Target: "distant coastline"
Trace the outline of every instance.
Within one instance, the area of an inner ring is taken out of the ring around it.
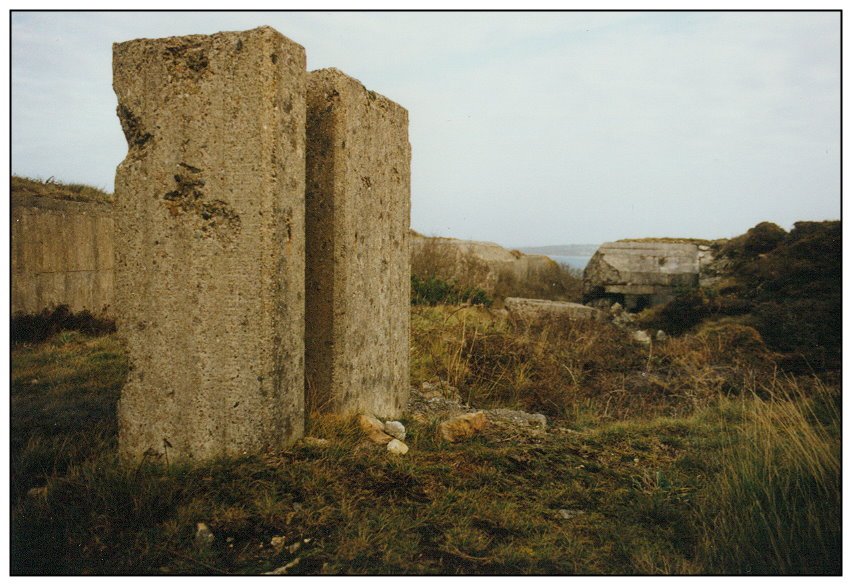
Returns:
[[[559,245],[519,248],[518,250],[526,254],[538,254],[547,256],[560,264],[564,264],[576,269],[583,270],[590,259],[598,249],[599,244],[568,244],[564,245]]]
[[[559,255],[549,254],[548,257],[561,264],[570,266],[572,268],[582,270],[586,267],[592,255]]]
[[[562,245],[556,245],[518,248],[517,250],[526,254],[540,254],[550,256],[554,255],[561,256],[592,256],[601,244],[564,244]]]

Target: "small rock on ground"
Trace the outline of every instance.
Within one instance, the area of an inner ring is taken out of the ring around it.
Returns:
[[[477,412],[460,415],[444,421],[438,427],[439,434],[447,442],[454,443],[471,437],[485,428],[487,421],[485,413],[479,411]]]
[[[197,528],[194,539],[195,544],[200,547],[206,547],[213,543],[215,536],[206,524],[202,522],[197,523]]]
[[[398,455],[402,455],[406,454],[409,450],[408,446],[404,443],[396,439],[392,439],[387,445],[387,451],[393,454]]]
[[[401,422],[397,421],[386,421],[382,430],[389,435],[400,441],[404,441],[406,436],[406,432],[405,428]]]
[[[362,430],[371,442],[384,445],[390,442],[393,438],[384,432],[384,424],[378,419],[370,415],[365,415],[363,414],[359,416],[359,424]]]

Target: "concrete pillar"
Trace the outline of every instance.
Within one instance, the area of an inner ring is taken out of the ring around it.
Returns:
[[[130,150],[117,169],[115,191],[115,308],[119,332],[126,341],[131,368],[119,405],[119,452],[126,462],[145,457],[171,461],[196,461],[281,448],[302,435],[304,422],[304,303],[305,49],[268,27],[248,31],[158,39],[140,39],[114,45],[113,69],[119,116]]]
[[[409,383],[409,306],[410,284],[409,235],[410,203],[410,152],[407,111],[392,101],[365,88],[360,82],[332,68],[308,73],[308,142],[306,188],[306,369],[308,406],[312,409],[341,412],[368,412],[380,417],[398,417],[407,403]]]

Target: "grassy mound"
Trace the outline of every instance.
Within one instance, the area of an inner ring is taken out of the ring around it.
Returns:
[[[394,458],[381,449],[364,449],[356,423],[348,418],[312,417],[307,433],[328,440],[327,445],[300,443],[285,451],[185,468],[179,466],[122,468],[116,460],[116,404],[129,365],[115,335],[96,337],[62,331],[41,344],[19,344],[12,351],[11,417],[11,568],[13,574],[254,574],[288,566],[287,574],[576,574],[840,573],[839,387],[812,378],[776,376],[773,356],[753,330],[741,326],[713,328],[645,348],[618,330],[592,323],[517,324],[483,307],[424,306],[412,308],[412,383],[448,379],[473,405],[520,407],[549,413],[548,434],[532,438],[483,434],[461,444],[443,444],[436,435],[437,421],[404,420],[410,453]],[[197,523],[206,523],[215,538],[207,545],[196,540]]]
[[[113,203],[114,199],[113,195],[95,187],[83,184],[57,182],[52,178],[44,180],[30,178],[12,175],[11,180],[11,193],[15,194],[48,197],[73,201]]]
[[[666,305],[646,312],[641,316],[642,326],[661,329],[676,335],[692,330],[703,322],[724,319],[752,327],[757,331],[770,349],[782,354],[782,365],[789,370],[808,372],[839,369],[841,364],[842,328],[841,314],[842,300],[842,227],[839,221],[822,222],[797,222],[789,233],[774,224],[762,223],[722,246],[717,261],[722,267],[720,281],[711,288],[687,292]]]

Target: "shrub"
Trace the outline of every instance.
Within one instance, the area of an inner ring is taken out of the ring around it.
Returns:
[[[411,305],[431,305],[446,304],[451,305],[466,304],[490,306],[492,301],[483,290],[475,287],[460,288],[457,284],[434,277],[421,278],[416,275],[411,275]]]
[[[17,314],[12,318],[11,327],[11,338],[13,343],[35,343],[43,341],[63,330],[77,331],[91,335],[98,335],[116,331],[114,321],[93,316],[90,312],[85,310],[77,313],[72,312],[67,305],[61,305],[53,309],[45,309],[37,314]]]
[[[722,249],[723,254],[732,258],[753,257],[759,254],[766,253],[776,248],[787,236],[787,232],[776,224],[769,222],[762,222],[750,229],[743,235],[730,240]]]
[[[501,271],[498,275],[495,287],[494,296],[499,298],[514,297],[578,302],[582,301],[582,272],[567,265],[554,262],[547,266],[532,272],[526,279],[519,279],[512,273],[508,271]]]

